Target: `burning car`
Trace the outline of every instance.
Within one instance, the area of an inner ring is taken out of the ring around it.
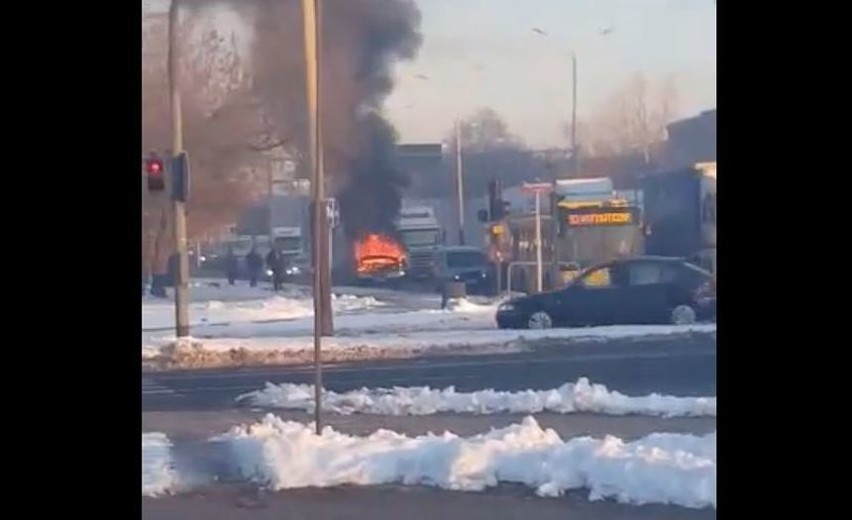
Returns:
[[[407,256],[404,248],[401,243],[390,236],[375,233],[366,235],[354,243],[354,250],[355,268],[358,278],[379,281],[403,278],[407,263]]]

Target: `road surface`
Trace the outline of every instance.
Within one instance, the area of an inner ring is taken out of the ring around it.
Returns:
[[[490,388],[501,390],[550,389],[583,377],[628,395],[643,395],[655,392],[683,396],[716,395],[716,341],[708,336],[697,336],[689,341],[659,340],[611,340],[606,342],[574,345],[564,349],[548,347],[530,353],[491,355],[434,357],[405,360],[339,364],[324,369],[325,388],[339,392],[364,387],[419,386],[445,387],[453,385],[461,392]],[[144,374],[142,384],[142,411],[213,409],[232,406],[239,395],[263,388],[266,382],[313,383],[313,368],[309,366],[275,368],[267,367]]]
[[[454,385],[460,392],[492,388],[500,390],[547,389],[584,377],[631,396],[655,392],[683,396],[715,396],[716,344],[710,336],[697,336],[690,340],[627,340],[542,349],[529,353],[508,355],[439,357],[396,361],[341,364],[325,368],[325,387],[339,392],[361,387],[429,385],[436,388]],[[521,518],[587,520],[655,519],[709,520],[717,517],[714,509],[697,510],[665,506],[629,506],[607,501],[590,502],[582,491],[558,499],[538,498],[529,488],[509,486],[473,493],[459,493],[420,487],[385,486],[359,488],[307,489],[270,493],[245,485],[216,484],[173,497],[143,498],[143,519],[166,520],[392,519],[424,520],[461,518],[497,520]],[[216,452],[205,440],[237,424],[253,423],[268,411],[235,405],[237,396],[263,387],[266,382],[312,383],[312,367],[263,367],[255,368],[144,374],[142,383],[143,431],[162,431],[174,442],[173,457],[190,461],[205,474],[223,475],[216,469],[227,466],[226,455]],[[554,429],[563,437],[616,435],[628,440],[659,431],[705,434],[716,430],[716,421],[713,417],[668,419],[636,416],[617,417],[593,414],[535,414],[540,424]],[[458,414],[442,414],[422,417],[326,416],[326,423],[343,432],[363,435],[382,427],[411,435],[448,430],[466,436],[520,421],[521,416],[508,414],[481,416]],[[304,412],[274,412],[285,419],[309,422],[312,417]]]
[[[642,506],[623,505],[608,501],[588,502],[585,492],[577,492],[558,499],[540,498],[532,495],[528,489],[508,487],[481,493],[450,492],[420,487],[392,487],[309,489],[260,494],[256,491],[222,486],[214,490],[170,498],[142,499],[142,518],[148,520],[375,520],[461,520],[690,520],[711,520],[716,518],[716,511],[711,509],[699,510],[654,505]]]

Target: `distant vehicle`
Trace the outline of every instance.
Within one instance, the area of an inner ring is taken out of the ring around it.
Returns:
[[[406,258],[406,277],[414,279],[426,279],[432,274],[430,270],[434,248],[442,243],[442,229],[436,217],[434,208],[430,206],[403,205],[395,224],[398,236],[405,250]]]
[[[690,324],[716,318],[716,302],[715,279],[711,273],[680,258],[656,257],[647,256],[616,260],[585,269],[563,289],[508,300],[497,309],[496,320],[499,328],[523,328],[540,329],[569,326],[589,326],[623,324]]]
[[[491,267],[487,257],[481,249],[470,246],[449,246],[435,248],[433,255],[433,275],[437,290],[440,290],[445,282],[464,282],[468,292],[483,292],[489,289],[491,281],[489,274]]]
[[[644,205],[645,253],[650,255],[673,256],[683,257],[715,273],[716,255],[716,162],[708,162],[673,171],[646,175],[641,181]]]

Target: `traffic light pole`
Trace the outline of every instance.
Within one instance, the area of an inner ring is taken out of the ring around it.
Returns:
[[[190,336],[188,305],[188,291],[189,265],[187,252],[186,211],[185,202],[173,194],[173,220],[176,252],[179,260],[175,283],[175,312],[176,334],[177,338],[185,338]],[[177,158],[183,151],[183,143],[181,103],[178,81],[179,70],[177,61],[176,36],[178,21],[178,0],[172,0],[169,9],[168,42],[168,77],[170,96],[170,105],[172,129],[172,154]]]
[[[321,117],[321,68],[320,64],[322,11],[320,0],[302,0],[306,71],[306,84],[308,116],[308,154],[311,168],[312,214],[312,245],[314,320],[314,335],[315,395],[315,432],[320,435],[322,427],[322,360],[321,356],[322,336],[333,334],[333,325],[331,312],[330,283],[328,256],[329,250],[324,183],[324,173]]]
[[[458,237],[459,245],[465,245],[464,220],[465,214],[463,172],[462,141],[462,137],[460,121],[456,118],[456,145],[455,149],[456,169],[455,167],[457,204]]]

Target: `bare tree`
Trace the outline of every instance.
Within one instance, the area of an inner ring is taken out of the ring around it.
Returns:
[[[649,83],[642,74],[637,73],[613,92],[599,108],[587,120],[578,122],[577,137],[581,156],[590,157],[623,156],[637,153],[642,155],[646,163],[653,162],[655,150],[666,137],[666,125],[672,121],[676,114],[677,94],[672,78],[666,78],[656,84]],[[570,137],[570,124],[565,124],[566,136]]]
[[[488,182],[493,179],[500,179],[506,186],[510,186],[545,175],[542,164],[535,159],[533,152],[527,149],[522,140],[511,132],[508,125],[500,114],[490,107],[478,108],[472,115],[460,121],[459,130],[461,136],[464,176],[465,198],[473,198],[485,195]],[[452,152],[447,155],[444,167],[446,173],[430,182],[427,187],[429,191],[421,195],[447,197],[455,190],[454,177],[451,173],[455,167],[454,154],[456,143],[456,127],[447,131],[445,141],[446,149]]]
[[[234,222],[240,212],[254,200],[263,184],[259,178],[268,166],[265,152],[288,144],[275,136],[263,111],[251,89],[251,81],[243,64],[233,37],[224,36],[206,23],[202,13],[194,13],[181,23],[179,45],[181,58],[180,82],[186,148],[190,151],[193,179],[188,207],[188,235],[191,240]],[[143,114],[142,145],[143,153],[149,150],[167,150],[170,143],[169,101],[165,70],[165,47],[163,38],[149,38],[143,42]],[[164,273],[173,248],[170,221],[170,205],[165,195],[155,195],[143,190],[143,268],[150,273]],[[166,24],[167,19],[153,19],[148,24]]]
[[[522,141],[509,131],[508,125],[500,114],[490,107],[484,107],[478,109],[471,115],[460,122],[459,127],[462,145],[465,150],[479,152],[490,150],[521,149],[523,145]],[[448,132],[445,142],[450,146],[455,147],[456,129],[454,128]]]

